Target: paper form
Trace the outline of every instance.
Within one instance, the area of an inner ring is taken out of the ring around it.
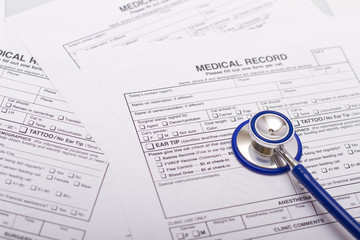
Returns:
[[[124,239],[129,234],[126,221],[123,215],[119,198],[104,154],[69,107],[60,94],[53,86],[36,61],[22,46],[17,39],[4,23],[0,21],[0,176],[0,237],[8,239],[70,239],[74,240],[91,239]]]
[[[60,11],[54,7],[46,17],[49,21],[44,25],[42,13],[33,10],[13,18],[10,21],[32,51],[36,53],[42,64],[46,66],[47,72],[68,97],[73,98],[72,105],[79,106],[85,102],[77,111],[87,111],[89,100],[94,100],[95,107],[91,108],[91,112],[100,118],[99,133],[104,135],[105,149],[110,153],[115,165],[117,183],[122,190],[122,196],[126,201],[126,210],[135,230],[134,238],[145,239],[188,239],[202,237],[227,239],[265,237],[297,237],[317,233],[323,236],[327,234],[336,239],[344,236],[342,231],[324,225],[324,220],[319,220],[307,194],[296,194],[302,192],[281,183],[289,181],[287,175],[276,178],[266,178],[268,184],[273,183],[278,187],[274,193],[268,186],[259,185],[258,191],[263,190],[262,196],[254,196],[253,190],[254,186],[242,185],[243,189],[235,189],[241,174],[248,177],[244,182],[251,180],[264,182],[262,177],[234,166],[238,162],[229,154],[230,167],[221,170],[221,159],[209,165],[214,168],[204,177],[196,177],[198,166],[192,166],[187,153],[177,156],[185,159],[189,163],[187,167],[179,166],[190,175],[184,176],[175,176],[177,165],[165,165],[165,161],[175,161],[175,153],[168,152],[170,157],[166,159],[158,158],[148,159],[143,156],[151,150],[154,139],[150,139],[151,135],[141,135],[138,140],[128,108],[124,103],[124,89],[130,89],[125,93],[136,93],[143,90],[173,86],[179,84],[172,70],[178,67],[180,72],[185,69],[194,69],[193,59],[188,63],[192,65],[170,64],[169,57],[175,58],[179,56],[170,50],[167,56],[162,55],[165,50],[174,48],[193,57],[195,54],[192,45],[175,45],[163,46],[150,50],[148,46],[131,44],[119,51],[125,58],[119,59],[105,53],[106,48],[88,48],[92,51],[78,52],[76,59],[66,48],[67,44],[85,37],[86,41],[90,40],[84,32],[93,32],[99,23],[95,21],[91,27],[87,24],[80,25],[75,24],[91,18],[61,18],[55,14]],[[245,36],[235,37],[232,41],[224,39],[220,40],[212,46],[213,53],[199,52],[209,62],[218,61],[224,49],[223,40],[226,46],[241,46],[241,54],[255,55],[254,46],[259,46],[259,55],[269,51],[265,45],[270,36],[280,42],[291,43],[295,38],[290,41],[280,40],[284,32],[293,33],[284,29],[276,34],[260,35],[250,39]],[[92,61],[98,59],[111,66],[117,65],[117,77],[103,70],[101,78],[104,84],[97,84],[96,88],[103,96],[96,97],[96,91],[86,89],[91,82],[79,82],[82,76],[76,65],[86,68],[92,67],[101,69],[100,64],[95,66],[83,61],[88,58]],[[298,232],[281,225],[276,233],[274,224],[284,223],[275,216],[287,212],[287,207],[294,209],[306,208],[307,221],[302,222],[301,213],[287,216],[282,220],[291,225],[298,223],[296,229],[305,228]],[[163,137],[165,142],[170,137],[176,139],[176,134],[184,134],[179,130],[168,129],[166,125],[151,137]],[[115,106],[111,111],[122,118],[128,118],[125,122],[115,118],[106,111],[109,106]],[[183,82],[202,79],[191,71]],[[252,223],[248,222],[239,228],[244,214],[249,214],[248,219],[257,219]],[[213,39],[200,39],[194,48],[211,43]],[[170,183],[160,185],[160,181],[170,181],[178,177],[180,178],[173,189]],[[49,24],[50,18],[69,22],[65,24]],[[159,55],[159,60],[144,58],[144,53]],[[211,231],[201,228],[205,225],[212,224],[208,220],[213,222],[215,226]],[[306,224],[320,224],[321,228],[306,228]],[[302,61],[296,62],[296,66],[312,62],[306,58]],[[70,26],[78,26],[74,35],[69,30]],[[235,196],[243,190],[251,195]],[[288,201],[297,201],[306,205],[289,204]],[[87,90],[91,93],[88,98],[83,98]],[[118,79],[127,79],[121,84],[117,85]],[[229,128],[222,137],[229,137]],[[159,66],[168,66],[160,69],[154,66],[155,62]],[[284,205],[277,205],[279,199],[284,201]],[[268,196],[274,196],[273,202],[268,200]],[[255,199],[262,199],[259,204],[254,203]],[[171,180],[168,171],[174,171]],[[228,125],[234,127],[237,122],[232,122]],[[158,187],[161,187],[161,192],[157,196]],[[200,130],[191,134],[201,134]],[[257,109],[253,107],[250,115]],[[45,45],[50,47],[43,51]],[[227,142],[222,138],[225,147]],[[298,46],[289,48],[296,50]],[[137,66],[133,68],[135,59]],[[228,219],[233,216],[237,220]],[[80,97],[78,88],[82,91]],[[269,219],[264,218],[269,213]],[[210,151],[217,146],[210,147]],[[186,179],[191,176],[192,181]],[[146,168],[148,163],[151,169]],[[79,10],[75,7],[72,11]],[[112,59],[105,61],[107,57]],[[162,131],[167,133],[162,135]],[[38,34],[35,38],[34,33]],[[205,159],[209,158],[206,154]]]
[[[71,78],[76,79],[77,74],[82,75],[79,69],[81,65],[81,57],[95,59],[106,52],[116,48],[133,46],[140,42],[157,41],[155,40],[186,38],[203,35],[213,35],[218,33],[238,31],[250,28],[258,28],[269,22],[270,16],[280,5],[284,5],[286,1],[263,0],[245,1],[222,1],[218,0],[184,1],[174,0],[145,2],[147,1],[118,1],[114,0],[98,1],[79,0],[75,1],[66,0],[51,3],[9,18],[8,20],[31,51],[47,70],[56,85],[62,89],[66,89],[64,93],[67,99],[78,95],[77,88],[73,87],[77,80],[69,85],[60,87],[67,82],[56,78],[67,72],[71,72]],[[292,5],[287,10],[287,14],[277,11],[279,20],[283,16],[287,22],[299,15],[311,18],[307,16],[318,16],[319,11],[310,1],[292,1]],[[97,134],[97,127],[92,120],[94,114],[84,108],[89,108],[89,101],[80,99],[71,103],[92,134]],[[43,51],[45,46],[48,51]],[[75,67],[78,72],[73,72]]]
[[[52,25],[40,24],[45,28],[50,27],[52,31],[66,26],[66,34],[60,36],[61,44],[74,61],[84,52],[101,50],[105,48],[130,45],[134,43],[145,41],[158,41],[166,39],[177,39],[208,34],[212,34],[261,27],[267,22],[277,1],[271,0],[222,1],[218,0],[184,1],[176,0],[154,1],[128,1],[108,0],[104,2],[81,0],[83,1],[60,1],[30,12],[38,14],[43,18],[52,21]],[[99,13],[105,16],[94,19]],[[68,11],[70,6],[76,11]],[[66,13],[67,19],[61,18]],[[81,11],[81,18],[79,19],[79,11]]]
[[[150,48],[122,50],[84,65],[83,70],[87,71],[94,87],[101,94],[96,100],[111,107],[111,112],[97,115],[105,125],[101,128],[104,135],[106,150],[118,174],[118,183],[121,187],[124,201],[135,238],[178,239],[301,239],[305,238],[352,239],[319,204],[289,174],[266,176],[254,173],[242,166],[234,157],[231,149],[230,140],[235,127],[261,110],[275,110],[284,113],[293,121],[296,131],[303,143],[302,162],[318,181],[356,218],[360,218],[360,166],[358,160],[360,138],[359,111],[360,83],[358,77],[359,70],[358,32],[338,29],[332,21],[328,27],[319,25],[307,26],[301,25],[308,30],[301,32],[282,28],[242,36],[234,35],[230,38],[213,38],[207,41],[196,39],[189,41],[153,44]],[[262,44],[264,39],[271,34],[274,38],[266,45]],[[124,184],[125,179],[135,179],[130,183]],[[125,131],[132,128],[130,135]]]

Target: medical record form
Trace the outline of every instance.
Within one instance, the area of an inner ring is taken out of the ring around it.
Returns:
[[[147,34],[140,17],[130,25],[116,18],[120,5],[116,2],[101,21],[93,19],[94,2],[89,1],[88,16],[78,19],[76,11],[83,7],[83,1],[76,1],[71,9],[61,2],[47,5],[45,13],[37,9],[10,19],[11,24],[39,58],[51,78],[77,111],[90,111],[98,120],[98,134],[103,136],[102,142],[113,169],[134,239],[300,239],[311,236],[333,239],[350,238],[317,203],[312,197],[287,174],[272,176],[259,175],[242,167],[233,156],[230,144],[231,135],[236,126],[260,110],[267,109],[280,111],[293,120],[304,145],[304,163],[315,176],[355,217],[359,217],[359,168],[356,164],[356,153],[359,136],[357,123],[359,82],[356,75],[358,45],[337,40],[340,35],[358,42],[356,32],[338,31],[334,37],[335,25],[305,25],[253,33],[195,38],[177,43],[153,41],[171,32],[163,31],[162,24],[181,15],[175,14],[180,8],[167,8],[163,11],[124,12],[131,16],[152,12],[145,17],[160,18],[170,12],[172,17],[151,26],[159,26],[159,30]],[[132,38],[124,38],[125,26],[136,33]],[[177,24],[169,24],[167,30],[178,31]],[[208,9],[208,14],[217,13],[202,5],[192,9]],[[131,44],[141,40],[155,42],[151,44]],[[48,53],[43,51],[44,44],[50,48]],[[84,78],[81,71],[87,72],[90,78]],[[69,12],[66,19],[61,18],[63,12]],[[186,27],[183,36],[187,36],[190,31]],[[189,25],[193,26],[203,21],[196,21]],[[109,32],[103,25],[109,23]],[[97,34],[94,29],[105,32]],[[43,22],[44,17],[52,22]],[[341,115],[350,112],[350,116]]]
[[[289,7],[284,0],[249,0],[241,1],[201,0],[197,1],[181,0],[126,1],[118,0],[104,0],[100,2],[96,0],[65,0],[52,2],[11,17],[7,20],[47,71],[47,73],[68,99],[78,96],[78,91],[74,84],[80,84],[77,76],[73,82],[62,81],[69,72],[72,79],[77,73],[81,75],[82,59],[95,59],[113,49],[122,49],[142,43],[157,42],[165,40],[176,40],[209,35],[214,36],[232,32],[246,32],[250,29],[258,30],[273,24],[271,20],[275,12],[279,19],[285,18],[292,20],[309,16],[317,16],[320,12],[309,0],[293,1]],[[78,98],[70,103],[86,125],[88,129],[95,134],[99,131],[92,121],[95,118],[90,116],[83,107],[93,109],[87,99]],[[280,12],[280,7],[288,10]],[[298,11],[305,8],[307,11]],[[287,12],[291,12],[288,17]],[[43,51],[44,47],[48,50]]]
[[[107,150],[121,179],[137,179],[128,184],[122,184],[124,202],[129,208],[129,220],[135,237],[151,236],[155,238],[174,239],[300,239],[306,237],[323,237],[327,239],[352,239],[347,233],[290,174],[270,176],[255,173],[242,166],[234,157],[231,146],[231,137],[235,128],[258,112],[264,110],[276,110],[288,116],[292,121],[303,144],[302,162],[318,181],[357,220],[360,216],[360,165],[358,159],[360,148],[360,84],[357,74],[359,68],[355,47],[356,37],[347,41],[338,40],[331,34],[321,36],[316,30],[326,26],[320,26],[309,32],[293,32],[293,37],[283,37],[282,29],[274,29],[270,32],[255,33],[246,37],[214,38],[209,41],[197,39],[179,44],[175,42],[156,44],[146,50],[113,51],[110,60],[124,63],[121,67],[103,59],[97,62],[85,63],[93,84],[105,99],[103,103],[112,107],[112,114],[97,116],[105,122],[114,112],[119,116],[108,129],[101,127],[108,139],[119,139],[107,141]],[[124,129],[129,127],[138,144],[126,144],[130,136],[119,133]],[[261,42],[267,34],[282,36],[265,45]],[[301,38],[304,33],[309,34],[320,41]],[[293,39],[302,39],[301,47],[292,45]],[[135,62],[130,60],[130,54],[139,54]],[[128,81],[136,82],[136,86],[125,86]],[[345,30],[337,33],[348,36]]]
[[[127,225],[122,214],[120,202],[110,174],[107,172],[109,164],[102,151],[77,117],[43,71],[35,58],[28,53],[5,23],[0,20],[0,175],[0,238],[7,239],[66,239],[73,240],[111,238],[123,239],[128,234]]]

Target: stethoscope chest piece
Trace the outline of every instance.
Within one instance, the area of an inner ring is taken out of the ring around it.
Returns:
[[[282,145],[295,160],[299,161],[302,153],[302,148],[300,140],[294,131],[294,129],[290,121],[287,117],[280,113],[272,111],[263,111],[253,116],[253,118],[244,122],[237,127],[233,134],[232,141],[233,151],[239,161],[246,167],[259,173],[268,174],[279,174],[289,170],[289,166],[281,157],[274,153],[274,149]]]

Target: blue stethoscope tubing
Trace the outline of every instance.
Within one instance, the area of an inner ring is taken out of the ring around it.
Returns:
[[[295,177],[313,196],[339,223],[343,225],[343,227],[357,239],[360,239],[360,226],[358,222],[342,207],[338,203],[334,198],[330,196],[328,192],[318,183],[306,169],[302,164],[299,164],[293,168],[291,172]]]
[[[360,239],[360,224],[342,207],[338,203],[334,198],[330,196],[328,192],[316,181],[303,165],[299,163],[294,167],[291,171],[293,175],[312,195],[343,227],[357,239]],[[237,142],[237,136],[240,130],[244,127],[248,125],[249,119],[238,126],[234,132],[232,139],[232,147],[235,155],[239,161],[241,163],[250,170],[264,174],[278,174],[286,171],[290,168],[288,166],[277,169],[273,169],[271,170],[257,166],[248,161],[241,153],[237,147],[236,140]],[[292,129],[293,127],[291,121],[287,117],[282,114],[278,112],[272,111],[264,111],[257,114],[262,114],[269,113],[274,114],[280,116],[285,119]],[[302,150],[300,138],[294,133],[298,146],[298,152],[295,158],[298,162],[301,156]],[[262,139],[263,141],[267,141],[267,139]]]

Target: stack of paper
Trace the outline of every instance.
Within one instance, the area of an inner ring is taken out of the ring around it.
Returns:
[[[117,190],[110,172],[108,168],[109,164],[104,154],[50,81],[36,61],[21,44],[13,33],[4,23],[0,22],[0,95],[1,100],[0,123],[0,136],[1,195],[0,193],[2,222],[1,235],[10,239],[18,238],[29,239],[83,239],[87,237],[94,239],[100,239],[105,235],[97,229],[107,232],[106,237],[111,238],[123,238],[129,234],[118,196]],[[124,227],[119,228],[119,224]]]
[[[317,238],[332,239],[352,239],[351,235],[288,173],[272,176],[255,173],[242,166],[232,153],[231,136],[238,125],[263,109],[279,111],[291,119],[303,145],[302,162],[325,189],[355,218],[360,219],[360,167],[358,160],[360,141],[360,83],[358,77],[360,73],[360,30],[350,27],[360,19],[355,17],[339,19],[324,15],[311,1],[258,0],[229,1],[211,0],[190,1],[172,0],[154,1],[84,0],[64,0],[53,2],[8,18],[7,22],[35,58],[31,57],[18,43],[11,45],[16,39],[2,24],[0,44],[1,149],[0,164],[3,178],[1,195],[4,222],[0,236],[11,239],[123,239],[289,239]]]

